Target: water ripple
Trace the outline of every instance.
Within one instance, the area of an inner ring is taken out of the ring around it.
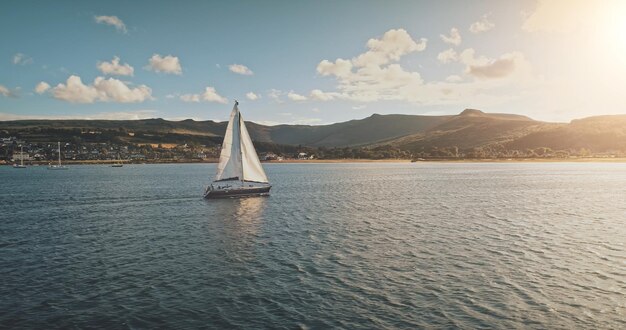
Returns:
[[[0,166],[4,194],[0,194],[0,297],[0,328],[235,328],[524,328],[626,328],[626,270],[625,223],[626,169],[620,164],[273,164],[265,166],[274,186],[271,197],[212,201],[201,200],[202,185],[208,181],[215,165],[172,165],[126,166],[121,170],[98,166],[77,166],[68,171],[49,171],[34,167],[22,172]]]

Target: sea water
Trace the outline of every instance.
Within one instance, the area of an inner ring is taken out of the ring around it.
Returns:
[[[18,170],[0,166],[0,328],[231,328],[456,328],[626,328],[626,164],[613,163],[351,163],[347,164],[263,164],[273,186],[270,197],[216,200],[205,200],[201,197],[215,170],[215,165],[125,165],[122,169],[103,166],[72,166],[68,171],[47,171],[44,166]]]

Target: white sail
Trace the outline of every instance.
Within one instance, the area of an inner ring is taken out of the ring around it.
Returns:
[[[214,181],[230,179],[235,179],[242,180],[243,176],[242,170],[243,170],[242,164],[241,141],[239,132],[240,128],[239,125],[240,119],[237,104],[235,104],[230,117],[222,145],[217,173]]]
[[[241,144],[242,156],[243,179],[246,181],[251,181],[267,183],[268,179],[262,167],[257,154],[247,130],[244,121],[239,113],[240,122]]]
[[[238,107],[238,103],[235,103],[227,127],[223,142],[215,181],[234,179],[242,181],[251,181],[263,183],[267,183],[268,179],[262,167]]]

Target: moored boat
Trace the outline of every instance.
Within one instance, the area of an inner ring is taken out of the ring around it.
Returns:
[[[61,164],[61,155],[60,142],[58,142],[58,165],[49,165],[48,168],[50,170],[67,170],[68,168],[68,167]]]
[[[13,168],[26,168],[23,161],[24,156],[23,153],[23,146],[20,146],[20,164],[13,164]]]

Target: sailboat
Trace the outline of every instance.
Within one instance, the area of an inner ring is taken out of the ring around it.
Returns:
[[[123,163],[122,163],[118,153],[117,161],[118,159],[118,161],[112,164],[111,167],[123,167]]]
[[[58,165],[49,165],[48,168],[50,170],[66,170],[69,168],[66,166],[61,165],[61,155],[60,142],[58,142]]]
[[[216,175],[212,183],[206,188],[204,197],[209,199],[214,198],[235,197],[268,195],[271,188],[267,177],[262,167],[238,107],[238,102],[236,101],[231,113],[222,145],[220,157]]]
[[[24,156],[23,153],[23,146],[19,146],[21,147],[20,155],[20,159],[21,161],[19,165],[14,163],[13,168],[26,168],[23,161]]]

